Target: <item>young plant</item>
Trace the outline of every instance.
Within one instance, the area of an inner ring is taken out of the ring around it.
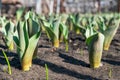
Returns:
[[[39,15],[39,22],[41,26],[43,32],[44,30],[45,32],[45,27],[43,23],[42,22],[42,21],[46,21],[46,17],[43,15]]]
[[[73,28],[76,34],[80,34],[85,32],[85,30],[87,23],[85,23],[85,17],[81,16],[79,15],[81,14],[76,14],[74,15],[73,15],[71,19],[73,24]]]
[[[16,35],[14,36],[14,40],[17,46],[17,53],[18,53],[21,65],[23,71],[28,71],[30,68],[32,64],[33,55],[34,55],[36,47],[37,47],[37,43],[38,43],[41,31],[40,27],[37,21],[36,21],[31,18],[26,19],[28,20],[23,21],[19,21],[17,25]]]
[[[2,49],[2,52],[6,60],[8,67],[8,73],[11,74],[12,74],[10,63],[6,54]]]
[[[120,20],[120,18],[117,14],[116,16],[112,15],[108,16],[107,14],[107,18],[105,17],[99,16],[97,20],[97,22],[99,26],[98,32],[99,30],[103,35],[104,33],[105,38],[104,43],[104,50],[108,50],[110,46],[112,40],[115,34],[116,33],[119,26]]]
[[[59,15],[61,16],[61,21],[64,25],[65,24],[67,23],[68,15],[68,14],[63,14]]]
[[[106,29],[103,33],[105,37],[104,46],[104,50],[108,50],[110,46],[111,42],[112,41],[115,34],[116,34],[118,27],[119,29],[120,18],[118,17],[112,17],[110,20],[108,25]]]
[[[80,19],[81,19],[79,14],[75,14],[73,20],[73,28],[76,33],[76,34],[80,34],[80,28],[79,30],[80,25],[79,27],[80,23]]]
[[[30,36],[33,34],[32,28],[35,28],[31,26],[37,26],[33,24],[31,18],[38,23],[39,26],[40,24],[39,28],[40,26],[40,31],[41,29],[41,24],[39,22],[38,17],[39,19],[38,14],[37,16],[34,12],[30,11],[25,15],[28,25],[29,26],[31,27],[29,28],[28,32]],[[34,60],[37,56],[38,46],[38,45],[37,45],[34,52],[33,57]],[[37,30],[37,29],[36,28],[36,30]]]
[[[45,64],[45,68],[46,74],[46,80],[50,80],[48,79],[49,77],[48,72],[49,74],[48,69],[48,68],[47,64]]]
[[[67,14],[61,14],[63,15],[59,15],[61,16],[60,27],[60,36],[59,34],[60,42],[62,42],[65,38],[63,37],[66,37],[67,39],[68,33],[68,28],[66,24],[68,16]]]
[[[63,15],[59,15],[61,16],[60,28],[60,32],[59,39],[60,37],[60,42],[62,42],[65,38],[68,39],[68,28],[66,24],[68,16],[67,14],[61,14]]]
[[[104,35],[98,32],[98,33],[95,34],[87,38],[86,43],[88,47],[89,55],[89,59],[91,69],[92,68],[99,68],[101,64],[101,60],[103,48],[104,39]]]
[[[25,9],[26,8],[23,7],[19,8],[16,12],[16,18],[18,22],[21,18],[22,19],[23,14]]]
[[[110,67],[109,70],[108,74],[109,78],[112,78],[112,69]]]
[[[59,47],[59,41],[60,43],[59,36],[60,32],[59,32],[60,18],[61,17],[55,18],[51,17],[47,23],[47,21],[43,21],[44,27],[45,25],[45,30],[48,36],[48,38],[50,38],[52,42],[52,45],[57,48]]]
[[[1,17],[0,18],[0,31],[2,32],[4,28],[2,27],[5,26],[8,21],[5,16]]]
[[[66,23],[70,31],[74,30],[73,29],[73,18],[74,18],[72,14],[69,14],[68,19],[67,17],[67,22]]]
[[[60,38],[59,38],[61,42],[64,41],[66,45],[65,50],[68,51],[68,35],[69,31],[67,26],[63,23],[61,21],[60,26],[60,36],[59,34]]]
[[[101,64],[101,60],[103,48],[104,39],[104,35],[101,33],[95,30],[94,26],[95,26],[94,22],[95,24],[94,20],[93,22],[89,24],[89,27],[88,25],[85,33],[86,41],[86,43],[88,47],[89,57],[90,67],[93,68],[99,68]]]
[[[5,24],[6,25],[2,27],[2,32],[4,36],[3,39],[5,43],[9,50],[13,50],[14,49],[14,45],[13,38],[14,32],[15,30],[14,23],[13,23],[10,21],[9,21]]]

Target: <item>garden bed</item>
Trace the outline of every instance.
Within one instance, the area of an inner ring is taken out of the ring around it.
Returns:
[[[119,28],[112,42],[109,50],[107,51],[103,51],[102,61],[103,65],[103,66],[97,69],[93,69],[89,67],[88,53],[87,46],[86,46],[84,38],[79,35],[77,35],[73,32],[70,32],[69,37],[69,51],[67,52],[65,52],[65,47],[64,43],[61,43],[59,48],[55,50],[53,50],[51,43],[44,32],[43,31],[39,41],[38,46],[39,47],[38,50],[37,58],[33,60],[33,64],[29,71],[25,72],[21,70],[21,68],[19,60],[17,55],[15,51],[12,52],[8,51],[4,45],[5,45],[2,40],[2,36],[0,39],[0,48],[5,50],[7,55],[9,58],[12,69],[12,74],[10,75],[5,71],[3,71],[3,68],[5,68],[7,64],[6,63],[5,59],[2,54],[1,52],[0,57],[0,80],[45,80],[46,78],[45,68],[45,64],[47,64],[49,73],[48,72],[49,78],[49,80],[89,80],[120,80],[120,75],[119,77],[120,71],[120,28]],[[1,36],[1,32],[0,34]]]

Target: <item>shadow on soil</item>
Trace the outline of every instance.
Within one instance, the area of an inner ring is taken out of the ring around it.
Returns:
[[[44,45],[39,45],[38,48],[52,48],[50,46]]]
[[[7,49],[7,47],[1,44],[0,43],[0,48],[5,49]]]
[[[96,78],[95,78],[88,75],[84,75],[75,71],[70,70],[62,66],[59,66],[50,62],[43,60],[39,59],[35,59],[34,61],[33,59],[33,63],[44,67],[45,65],[46,64],[47,64],[49,69],[57,73],[68,75],[74,77],[78,79],[82,79],[93,80],[91,79],[96,80],[101,80]]]
[[[120,61],[116,61],[104,59],[102,59],[102,61],[108,63],[112,65],[116,65],[120,66]]]
[[[57,52],[59,53],[59,57],[63,58],[64,60],[64,62],[76,65],[80,65],[84,67],[89,67],[90,65],[85,62],[81,60],[75,59],[74,57],[66,55],[67,54],[62,54],[61,52]]]
[[[18,55],[16,53],[12,52],[5,51],[5,52],[8,58],[9,56],[10,60],[9,61],[11,66],[16,68],[20,69],[20,63],[18,57]],[[6,61],[3,54],[2,55],[2,50],[0,50],[0,64],[5,65],[7,65]]]

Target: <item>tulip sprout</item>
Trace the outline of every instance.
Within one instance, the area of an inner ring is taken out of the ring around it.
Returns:
[[[33,20],[33,18],[29,17],[27,20],[23,21],[19,21],[17,25],[16,35],[14,36],[14,40],[17,46],[17,52],[19,56],[21,65],[23,71],[28,71],[32,65],[32,61],[34,53],[35,53],[35,48],[36,50],[37,45],[40,35],[41,31],[40,26],[37,22],[38,21]]]

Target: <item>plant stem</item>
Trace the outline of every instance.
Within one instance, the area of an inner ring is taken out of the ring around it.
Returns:
[[[46,76],[46,80],[48,80],[48,68],[47,64],[45,64]]]
[[[68,52],[69,44],[68,46],[68,41],[66,39],[65,44],[66,44],[65,47],[65,51]]]
[[[34,52],[33,57],[33,59],[36,59],[37,58],[38,46],[39,45],[37,45]]]
[[[57,48],[59,47],[59,40],[54,40],[53,42],[53,46]]]
[[[12,73],[10,63],[6,54],[2,49],[2,52],[6,60],[8,67],[8,73],[11,74]]]
[[[112,76],[112,69],[110,69],[109,72],[108,76],[109,74],[109,78],[113,77]]]

